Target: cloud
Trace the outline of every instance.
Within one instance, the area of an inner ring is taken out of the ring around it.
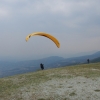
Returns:
[[[6,16],[7,15],[7,11],[3,9],[4,10],[0,9],[0,17]]]
[[[10,14],[9,10],[3,7],[0,7],[0,19],[8,18],[10,15]]]
[[[30,26],[29,30],[34,25],[36,30],[38,28],[40,31],[41,29],[49,31],[52,30],[55,32],[61,32],[65,33],[68,29],[69,32],[72,28],[73,30],[74,31],[79,32],[82,30],[86,30],[91,29],[91,25],[93,29],[93,27],[95,27],[100,24],[99,17],[100,12],[99,9],[100,9],[99,5],[100,1],[98,0],[78,0],[42,0],[22,0],[4,0],[3,2],[2,0],[1,6],[2,4],[4,8],[1,8],[0,11],[2,17],[0,18],[5,18],[9,16],[10,16],[8,20],[9,21],[13,24],[16,23],[17,27],[29,28],[28,27],[27,25],[31,25]],[[18,24],[19,23],[21,24]],[[34,30],[34,27],[33,28]],[[56,29],[58,30],[55,30]]]
[[[1,0],[0,5],[0,24],[1,30],[0,45],[2,49],[0,53],[1,54],[17,56],[23,57],[22,56],[30,57],[28,56],[34,55],[34,57],[40,56],[40,57],[44,55],[63,55],[80,52],[89,51],[100,49],[99,47],[100,31],[100,5],[99,7],[100,1],[98,0]],[[61,44],[61,48],[59,49],[54,46],[51,41],[40,38],[35,38],[31,40],[26,44],[25,40],[25,36],[26,36],[30,33],[37,31],[43,31],[55,36],[60,42]],[[40,51],[40,41],[45,45],[43,47]],[[82,47],[78,49],[79,45],[80,46]],[[91,45],[91,48],[89,48],[89,45]],[[7,50],[8,51],[10,52],[8,54]],[[6,47],[10,46],[9,47],[9,48]],[[88,43],[87,45],[85,44]],[[52,50],[50,49],[53,48]]]

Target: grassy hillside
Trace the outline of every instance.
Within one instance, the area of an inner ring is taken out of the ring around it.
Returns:
[[[46,70],[34,72],[32,73],[22,74],[10,77],[0,79],[0,100],[100,100],[100,63],[93,63],[89,64],[85,64],[73,66],[67,67],[57,68]]]

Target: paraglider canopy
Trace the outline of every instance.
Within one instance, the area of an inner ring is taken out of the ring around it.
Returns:
[[[58,48],[60,47],[60,44],[58,40],[53,36],[44,32],[36,32],[32,33],[27,36],[26,37],[26,41],[28,41],[31,36],[36,36],[37,35],[46,37],[50,39],[55,43]]]

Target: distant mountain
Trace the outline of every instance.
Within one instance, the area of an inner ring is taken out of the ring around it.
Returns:
[[[52,56],[50,57],[49,57],[37,60],[30,60],[26,61],[14,62],[0,61],[0,77],[2,77],[14,75],[23,73],[32,72],[38,70],[40,70],[40,63],[43,63],[45,67],[45,69],[49,68],[48,65],[50,65],[52,63],[59,62],[59,61],[64,59],[64,58],[56,56]]]
[[[68,58],[66,59],[67,61],[75,63],[75,62],[78,63],[83,63],[87,62],[87,58],[88,59],[92,60],[98,57],[100,57],[100,51],[98,52],[97,52],[91,55],[87,55],[78,57]]]
[[[18,62],[0,61],[0,77],[2,77],[14,75],[24,73],[31,72],[35,71],[40,70],[40,63],[43,63],[44,65],[44,67],[45,69],[54,68],[66,66],[79,64],[86,63],[87,63],[87,59],[90,59],[90,62],[97,61],[99,60],[100,55],[100,51],[98,52],[97,52],[91,55],[87,55],[78,57],[66,58],[61,57],[57,56],[53,56],[41,59],[35,60],[20,61]]]
[[[99,51],[95,53],[89,56],[91,57],[89,58],[93,59],[99,57],[100,57],[100,51]]]
[[[100,57],[94,59],[90,62],[95,63],[100,62]]]
[[[74,65],[78,64],[87,63],[87,59],[90,59],[90,62],[94,59],[98,57],[100,57],[100,51],[98,52],[97,52],[91,55],[87,55],[78,57],[66,58],[58,62],[51,64],[52,67],[56,66],[57,67],[61,67],[65,66]]]

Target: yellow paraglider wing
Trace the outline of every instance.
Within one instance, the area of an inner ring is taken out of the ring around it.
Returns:
[[[46,37],[50,39],[55,43],[58,48],[60,47],[60,43],[59,42],[56,38],[49,34],[42,32],[37,32],[30,34],[26,37],[26,41],[28,41],[31,36],[39,35],[42,36]]]

